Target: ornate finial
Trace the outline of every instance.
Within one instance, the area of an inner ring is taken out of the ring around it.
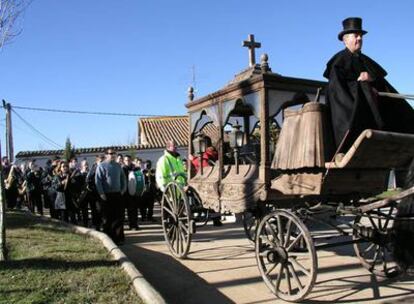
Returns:
[[[249,40],[243,42],[242,46],[244,47],[248,47],[249,49],[249,66],[251,67],[255,66],[256,62],[255,57],[255,48],[259,48],[261,47],[261,43],[255,42],[253,34],[249,34],[248,38]]]
[[[265,53],[261,55],[261,68],[262,72],[268,72],[272,70],[269,68],[268,59],[268,55]]]
[[[194,90],[192,86],[191,85],[188,89],[188,97],[189,101],[193,101],[194,97]]]

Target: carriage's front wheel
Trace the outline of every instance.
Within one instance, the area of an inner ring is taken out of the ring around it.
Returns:
[[[316,280],[317,264],[317,258],[314,244],[309,231],[300,219],[294,214],[288,211],[282,210],[276,210],[263,218],[260,223],[257,230],[256,243],[255,250],[257,263],[261,274],[264,281],[267,286],[277,297],[286,301],[302,301],[312,289]]]
[[[193,223],[187,196],[181,186],[174,182],[168,184],[161,200],[161,216],[163,232],[165,240],[170,251],[174,256],[181,259],[186,258],[190,249],[193,227],[192,228]]]

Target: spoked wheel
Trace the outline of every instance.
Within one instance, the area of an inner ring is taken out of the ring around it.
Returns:
[[[392,234],[392,229],[395,218],[398,209],[393,205],[389,206],[389,207],[377,209],[356,217],[354,221],[353,234],[353,239],[360,241],[354,244],[354,250],[362,265],[371,272],[379,276],[394,277],[400,273],[399,268],[392,255],[393,251]]]
[[[203,207],[200,196],[198,194],[191,186],[187,192],[188,196],[188,200],[190,208],[192,214],[192,218],[198,227],[201,227],[206,225],[209,219],[210,215],[209,209]]]
[[[253,243],[255,243],[256,233],[261,217],[258,216],[258,214],[257,210],[245,210],[242,214],[243,227],[246,235],[249,241]]]
[[[176,258],[185,258],[189,252],[193,229],[193,223],[188,202],[188,198],[181,186],[174,182],[168,184],[162,198],[161,205],[161,215],[163,232],[165,240],[170,251]]]
[[[316,280],[317,264],[317,259],[315,247],[309,231],[300,219],[291,212],[283,210],[276,210],[263,218],[258,227],[256,241],[256,259],[260,272],[265,283],[272,293],[282,300],[295,302],[303,300],[312,289]]]
[[[268,214],[275,209],[273,205],[269,204],[264,205],[262,204],[257,206],[257,207],[258,208],[245,210],[242,214],[242,218],[243,226],[245,233],[249,241],[250,241],[254,244],[255,242],[257,229],[262,218],[267,214]]]

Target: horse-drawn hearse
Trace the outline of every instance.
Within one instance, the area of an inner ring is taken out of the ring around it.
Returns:
[[[375,197],[386,190],[390,170],[407,166],[414,154],[414,135],[410,135],[372,130],[365,130],[355,141],[351,148],[344,154],[335,153],[324,101],[324,95],[320,89],[326,86],[325,82],[286,77],[271,72],[268,63],[268,56],[263,54],[259,65],[254,63],[254,55],[249,68],[239,74],[221,90],[195,100],[190,87],[188,105],[190,131],[188,149],[190,154],[201,158],[210,143],[217,149],[219,159],[207,166],[200,166],[197,172],[188,168],[188,186],[183,187],[173,181],[167,186],[161,203],[162,223],[165,239],[171,253],[178,258],[185,258],[189,252],[192,236],[196,230],[200,209],[224,212],[242,213],[246,236],[255,243],[255,254],[260,274],[271,292],[281,299],[289,301],[299,301],[304,299],[314,286],[318,269],[317,250],[349,244],[353,244],[356,254],[365,268],[378,275],[393,276],[397,271],[397,266],[393,260],[393,228],[397,220],[411,220],[407,218],[397,218],[397,206],[401,199],[413,195],[414,189],[410,188],[385,199]],[[323,214],[352,216],[353,220],[350,225],[352,240],[333,242],[315,236],[309,228],[316,222],[334,228],[338,235],[349,235],[350,231],[333,224],[330,217]]]

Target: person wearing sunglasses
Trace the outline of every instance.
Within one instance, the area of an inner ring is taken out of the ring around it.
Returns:
[[[122,196],[126,190],[126,177],[119,163],[116,162],[116,152],[112,149],[107,149],[106,153],[105,160],[99,164],[96,171],[95,180],[96,189],[100,197],[99,203],[101,208],[103,232],[107,234],[118,245],[122,245],[124,242],[124,230],[123,226],[124,216],[124,204],[122,198]]]

